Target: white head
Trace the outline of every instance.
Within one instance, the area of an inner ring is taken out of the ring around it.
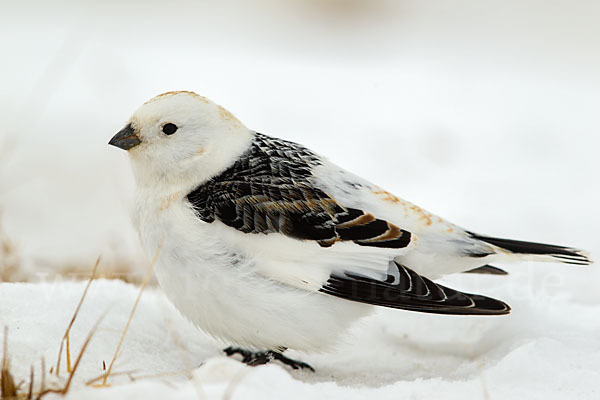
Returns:
[[[128,151],[130,157],[135,178],[138,185],[152,185],[164,183],[170,186],[181,186],[198,184],[223,170],[245,151],[251,142],[252,133],[227,110],[207,99],[192,92],[168,92],[157,96],[142,105],[133,115],[126,126],[110,140],[110,144]]]

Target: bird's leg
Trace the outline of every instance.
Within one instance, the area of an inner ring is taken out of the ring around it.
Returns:
[[[308,369],[314,372],[315,371],[309,364],[299,361],[294,360],[284,356],[281,352],[268,350],[269,351],[263,351],[255,352],[236,347],[229,347],[223,350],[229,356],[236,354],[240,354],[242,357],[242,362],[250,366],[263,365],[275,359],[286,365],[287,365],[294,369]]]
[[[266,364],[274,358],[270,356],[269,351],[255,352],[244,349],[236,347],[229,347],[223,350],[229,356],[236,354],[240,354],[242,357],[242,362],[248,365],[254,366],[259,365]]]

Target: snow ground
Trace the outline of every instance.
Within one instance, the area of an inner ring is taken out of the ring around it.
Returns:
[[[198,331],[178,314],[157,288],[144,293],[113,372],[129,371],[129,377],[118,375],[110,379],[111,388],[94,388],[82,383],[102,374],[102,362],[109,363],[138,291],[138,287],[115,280],[100,280],[93,283],[71,332],[71,352],[74,359],[87,333],[102,314],[109,310],[87,350],[68,398],[102,399],[107,398],[183,399],[212,398],[341,398],[424,399],[442,395],[449,399],[561,398],[578,399],[596,399],[599,394],[597,382],[600,378],[600,321],[597,314],[600,300],[581,302],[576,297],[577,289],[586,285],[587,273],[573,274],[578,277],[562,287],[560,294],[512,299],[513,312],[509,317],[487,318],[434,316],[384,309],[361,322],[335,351],[327,354],[290,354],[312,364],[317,372],[293,371],[276,364],[252,368],[224,356],[219,350],[225,346]],[[40,371],[40,356],[49,364],[55,362],[59,343],[84,288],[84,282],[4,284],[0,295],[0,324],[10,326],[8,347],[15,377],[26,380],[30,364]],[[507,284],[503,277],[469,277],[459,282],[462,287],[472,287],[502,298],[511,298],[511,290],[530,291],[529,282]]]
[[[0,52],[11,56],[0,67],[2,80],[0,143],[0,227],[14,245],[18,268],[10,277],[33,282],[28,284],[0,283],[0,325],[9,325],[9,349],[15,374],[24,380],[32,363],[55,361],[60,339],[84,285],[70,282],[71,276],[86,274],[99,253],[104,256],[100,274],[115,270],[136,281],[148,263],[127,217],[133,183],[125,155],[105,144],[142,102],[161,92],[178,89],[194,90],[226,106],[252,129],[304,143],[352,171],[456,223],[481,233],[576,246],[600,255],[597,231],[600,221],[598,106],[600,99],[600,5],[596,2],[510,0],[499,3],[468,1],[323,0],[278,2],[263,0],[254,6],[233,2],[20,2],[5,6],[0,14]],[[111,308],[87,351],[71,397],[214,398],[233,388],[233,397],[339,397],[426,398],[440,394],[447,398],[598,398],[600,353],[600,314],[599,269],[527,263],[503,267],[511,271],[508,277],[456,276],[445,279],[452,287],[502,298],[514,307],[511,316],[497,318],[430,316],[383,309],[359,325],[334,354],[297,354],[318,369],[316,374],[292,372],[276,365],[250,369],[219,355],[221,346],[185,323],[155,287],[144,294],[116,370],[136,370],[136,377],[194,369],[194,378],[163,376],[136,380],[118,378],[110,389],[82,387],[84,381],[100,374],[102,360],[109,361],[138,289],[118,281],[95,281],[72,334],[74,352],[102,311]]]

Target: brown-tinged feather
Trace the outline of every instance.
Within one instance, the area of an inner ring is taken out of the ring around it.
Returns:
[[[348,221],[341,224],[338,224],[336,227],[340,229],[346,229],[350,227],[364,225],[371,222],[375,221],[376,218],[371,214],[370,213],[366,213],[351,221]]]

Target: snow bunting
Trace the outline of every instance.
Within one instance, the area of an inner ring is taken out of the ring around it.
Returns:
[[[237,347],[226,348],[227,354],[240,353],[248,364],[260,364],[276,358],[296,368],[310,366],[289,359],[280,354],[288,348],[304,351],[320,351],[332,345],[353,322],[371,312],[374,305],[428,313],[474,315],[501,315],[510,312],[508,304],[488,297],[460,292],[432,282],[435,278],[457,272],[505,273],[488,263],[498,261],[540,260],[582,265],[592,262],[582,251],[573,248],[490,237],[465,230],[430,213],[341,168],[302,145],[250,131],[226,109],[192,92],[167,92],[148,101],[135,112],[127,124],[108,143],[128,151],[136,182],[135,219],[145,249],[153,255],[160,246],[155,272],[161,287],[180,312],[204,331]]]

